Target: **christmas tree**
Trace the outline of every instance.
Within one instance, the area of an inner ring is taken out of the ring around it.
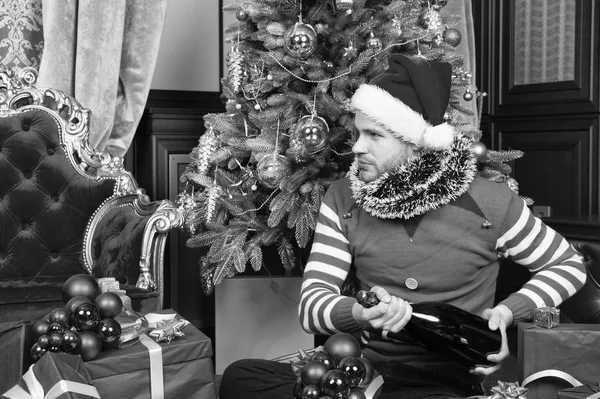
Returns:
[[[451,100],[445,118],[457,131],[473,139],[482,175],[495,181],[506,182],[516,191],[516,182],[507,176],[511,170],[508,162],[523,155],[519,151],[489,152],[480,141],[481,131],[460,116],[473,115],[465,101],[481,101],[482,95],[473,84],[471,73],[463,68],[463,56],[454,50],[461,40],[461,34],[455,27],[460,19],[439,13],[448,0],[243,0],[239,4],[227,6],[223,10],[235,13],[237,21],[225,30],[230,46],[228,57],[228,75],[222,82],[226,113],[205,115],[206,130],[191,153],[192,161],[181,177],[185,187],[178,200],[191,236],[186,245],[192,247],[207,247],[209,252],[198,261],[203,288],[207,295],[224,279],[245,271],[248,264],[255,270],[262,268],[263,248],[275,245],[284,267],[290,269],[297,266],[299,250],[310,246],[322,198],[327,187],[346,173],[353,158],[351,148],[354,138],[353,116],[348,103],[356,89],[384,70],[390,53],[401,53],[411,56],[449,62],[453,68]]]

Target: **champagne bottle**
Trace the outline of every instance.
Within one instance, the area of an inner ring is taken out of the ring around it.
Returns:
[[[494,364],[486,359],[488,355],[497,353],[501,350],[502,338],[499,330],[491,331],[488,326],[488,321],[476,315],[449,304],[437,302],[424,302],[411,304],[413,310],[411,318],[403,329],[418,343],[428,350],[450,360],[470,368],[481,366],[487,367]],[[357,297],[358,303],[367,308],[372,307],[380,303],[374,292],[358,291]],[[399,333],[388,332],[387,338],[405,341]]]

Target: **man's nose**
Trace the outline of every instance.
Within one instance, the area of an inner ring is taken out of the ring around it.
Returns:
[[[364,144],[364,140],[360,138],[363,137],[359,135],[359,136],[356,141],[353,145],[352,148],[352,152],[357,155],[360,154],[364,154],[367,152],[366,147]]]

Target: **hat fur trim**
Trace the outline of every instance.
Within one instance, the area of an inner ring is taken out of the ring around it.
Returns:
[[[446,123],[434,127],[418,113],[385,90],[375,85],[367,84],[362,84],[353,95],[350,105],[354,112],[360,111],[376,122],[391,130],[395,136],[424,148],[436,150],[448,149],[453,142],[454,132],[452,127]]]

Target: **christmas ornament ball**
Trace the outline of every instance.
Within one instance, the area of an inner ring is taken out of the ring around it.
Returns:
[[[245,10],[241,9],[237,11],[235,15],[237,20],[242,22],[247,20],[249,17],[248,13]]]
[[[464,100],[469,101],[471,101],[473,99],[473,95],[470,91],[466,91],[463,96]]]
[[[343,359],[350,356],[357,357],[361,357],[361,350],[360,345],[356,338],[350,334],[346,333],[337,333],[328,338],[324,344],[323,349],[334,356],[334,357],[338,363]]]
[[[95,304],[98,309],[100,318],[104,319],[109,318],[113,318],[119,315],[123,308],[123,304],[121,298],[116,294],[112,292],[104,292],[99,295],[95,300]]]
[[[51,311],[48,316],[48,320],[51,325],[55,323],[60,325],[64,328],[66,328],[69,323],[70,316],[68,311],[64,308],[56,308]]]
[[[61,333],[65,330],[65,326],[62,325],[57,323],[51,323],[48,328],[48,334],[55,333]]]
[[[473,152],[477,159],[477,160],[481,161],[486,158],[487,150],[486,145],[481,142],[477,142],[473,144]]]
[[[68,330],[63,333],[63,341],[62,348],[65,352],[70,353],[77,353],[81,345],[81,341],[80,337],[78,333],[70,330]]]
[[[318,150],[325,144],[329,133],[329,127],[326,121],[321,117],[314,115],[307,115],[299,119],[294,129],[293,136],[299,138],[299,140],[306,149],[310,152]]]
[[[103,339],[103,348],[113,348],[117,346],[122,330],[121,325],[117,321],[112,318],[107,318],[100,321],[98,325],[98,331]]]
[[[43,349],[47,349],[45,348],[49,347],[49,335],[44,334],[37,338],[37,344]]]
[[[439,13],[439,12],[433,9],[424,8],[420,16],[420,21],[422,25],[430,31],[436,31],[440,32],[443,27],[443,22],[442,18]]]
[[[454,28],[449,28],[444,31],[443,36],[444,41],[451,45],[455,47],[459,45],[461,41],[461,35],[460,31]]]
[[[63,344],[64,340],[63,338],[63,334],[61,333],[54,332],[49,335],[49,345],[51,348],[54,347],[59,347]]]
[[[33,329],[34,337],[37,338],[48,333],[48,329],[50,324],[47,320],[40,320],[34,324]]]
[[[290,162],[285,156],[274,153],[265,156],[258,162],[257,167],[258,181],[264,186],[270,189],[274,189],[278,187],[282,180],[290,174],[291,167]]]
[[[307,385],[302,389],[301,398],[304,399],[319,399],[321,391],[318,385]]]
[[[334,398],[346,398],[348,394],[350,387],[349,378],[343,371],[336,369],[327,372],[322,378],[320,387],[323,394],[328,395]]]
[[[73,326],[77,328],[77,330],[82,331],[94,330],[96,328],[99,321],[99,313],[97,308],[95,304],[91,303],[82,303],[73,310],[71,314],[71,322]]]
[[[92,303],[92,301],[88,298],[84,296],[79,295],[72,298],[66,303],[65,308],[68,312],[72,312],[73,309],[83,303]]]
[[[327,352],[323,350],[319,351],[315,351],[310,360],[315,361],[319,361],[325,364],[328,368],[328,369],[332,369],[336,368],[336,362],[334,356]]]
[[[373,50],[378,51],[382,49],[382,44],[381,40],[377,37],[373,35],[371,35],[368,39],[366,44],[368,48]]]
[[[373,379],[374,375],[374,369],[372,363],[367,359],[363,357],[358,357],[359,360],[364,364],[365,368],[365,376],[362,381],[359,385],[359,387],[363,387],[363,388],[369,385]]]
[[[92,331],[82,331],[78,334],[81,340],[81,345],[80,350],[82,359],[85,361],[93,360],[101,352],[102,348],[102,340],[100,336],[96,333]]]
[[[94,301],[101,291],[97,281],[91,276],[87,274],[78,274],[72,276],[64,282],[62,289],[62,297],[64,302],[67,303],[72,298],[76,296],[84,296],[93,301]]]
[[[36,362],[37,362],[41,356],[47,352],[47,349],[42,348],[38,345],[40,344],[35,343],[32,347],[30,352],[31,356],[35,363]]]
[[[364,379],[366,375],[366,368],[364,364],[359,357],[349,357],[342,359],[338,367],[338,368],[347,374],[349,378],[351,388],[357,387],[361,384]]]
[[[318,385],[322,378],[325,373],[329,370],[328,366],[324,363],[316,360],[312,360],[303,366],[301,373],[301,380],[304,385]]]
[[[307,58],[314,53],[317,47],[317,36],[316,32],[312,26],[301,22],[297,22],[285,31],[284,36],[285,49],[289,55],[298,58]]]

